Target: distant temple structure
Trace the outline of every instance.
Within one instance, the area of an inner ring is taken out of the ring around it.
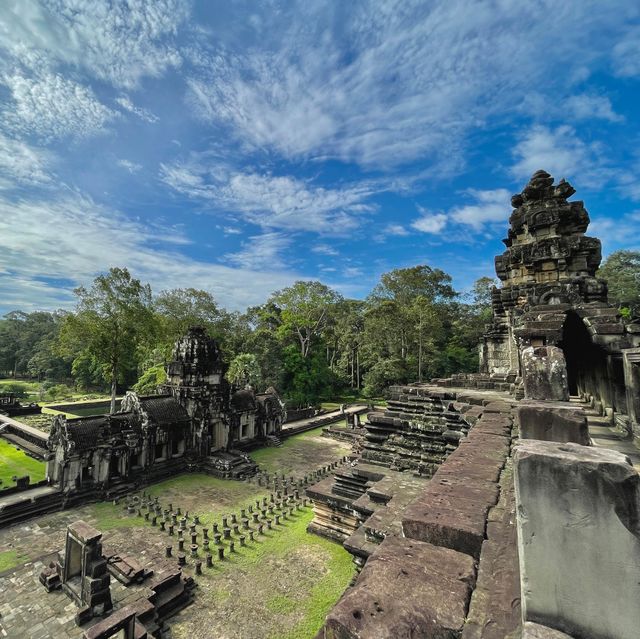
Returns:
[[[241,477],[255,473],[256,465],[238,448],[278,435],[286,416],[285,407],[274,388],[259,394],[249,387],[235,391],[225,379],[227,366],[215,341],[207,335],[203,328],[195,327],[177,341],[174,350],[174,358],[167,368],[167,383],[160,388],[161,394],[144,396],[129,391],[123,398],[120,411],[114,414],[72,419],[59,415],[54,418],[48,443],[47,477],[67,492],[92,487],[107,488],[118,483],[154,481],[187,470],[199,470],[223,477]]]

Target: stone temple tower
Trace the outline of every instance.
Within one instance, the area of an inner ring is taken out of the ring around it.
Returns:
[[[583,393],[598,397],[604,406],[621,406],[625,403],[622,351],[636,345],[635,327],[625,325],[616,309],[608,303],[606,282],[595,275],[601,261],[601,242],[585,235],[590,219],[582,201],[567,201],[576,191],[565,179],[554,185],[554,179],[546,171],[536,171],[522,192],[512,196],[512,206],[505,252],[495,258],[496,272],[503,286],[492,291],[493,320],[481,343],[480,372],[517,382],[523,373],[523,352],[529,362],[553,364],[557,370],[564,369],[566,389],[561,395]]]
[[[162,391],[172,394],[194,420],[194,427],[192,435],[192,447],[202,455],[208,455],[212,450],[225,448],[228,440],[229,385],[224,377],[227,367],[223,360],[218,346],[214,339],[210,338],[203,327],[193,327],[181,338],[175,344],[172,362],[167,367],[168,380]]]

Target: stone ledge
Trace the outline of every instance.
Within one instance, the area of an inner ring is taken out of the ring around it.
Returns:
[[[417,637],[429,637],[435,639],[453,639],[460,638],[475,577],[474,563],[470,556],[423,542],[401,538],[388,538],[369,558],[354,587],[347,591],[328,616],[324,627],[318,636],[324,639],[405,639]]]

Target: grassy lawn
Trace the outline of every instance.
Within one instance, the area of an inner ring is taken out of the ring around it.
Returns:
[[[22,451],[4,440],[0,438],[0,479],[2,482],[0,489],[11,487],[15,485],[12,479],[13,475],[20,477],[20,476],[29,475],[32,483],[40,481],[45,478],[45,464],[28,456]]]
[[[321,627],[327,614],[340,597],[354,575],[354,566],[350,554],[338,545],[306,532],[306,528],[312,518],[312,510],[307,508],[260,537],[252,544],[240,549],[223,562],[216,562],[213,570],[206,570],[199,580],[199,598],[207,612],[192,615],[190,610],[176,618],[172,626],[172,634],[178,639],[211,636],[266,637],[273,639],[312,639]],[[219,634],[201,634],[202,614],[212,617],[208,628],[218,628]],[[238,607],[242,608],[239,625],[226,621]]]
[[[225,540],[225,561],[218,561],[213,544],[214,568],[203,567],[203,575],[194,577],[198,584],[196,605],[189,607],[171,620],[172,635],[177,639],[201,639],[217,637],[288,639],[311,639],[321,627],[326,615],[348,585],[355,572],[351,556],[342,546],[305,532],[313,516],[312,508],[306,507],[278,524],[260,536],[253,525],[255,540],[242,547],[235,538],[235,553],[230,553]],[[199,516],[203,524],[221,523],[221,516],[238,512],[266,494],[265,488],[242,482],[220,479],[200,474],[186,474],[152,486],[147,492],[157,497],[162,505],[172,504]],[[125,514],[121,505],[103,503],[86,507],[87,521],[105,534],[105,545],[119,548],[123,554],[131,552],[131,548],[144,548],[153,555],[152,546],[161,555],[165,544],[177,541],[139,517]],[[190,558],[184,571],[193,575],[193,564]]]
[[[251,458],[265,471],[271,473],[275,472],[289,476],[301,477],[310,471],[350,453],[352,449],[350,445],[321,437],[322,427],[286,438],[280,447],[268,447],[257,450],[250,453]]]

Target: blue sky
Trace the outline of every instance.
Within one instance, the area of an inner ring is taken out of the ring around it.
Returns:
[[[429,1],[326,2],[131,0],[6,0],[0,13],[0,312],[71,307],[73,288],[112,266],[125,266],[156,290],[190,286],[210,290],[225,308],[242,310],[298,279],[319,279],[349,296],[364,297],[385,270],[425,263],[448,271],[461,291],[482,275],[493,275],[493,256],[501,251],[511,209],[508,200],[539,167],[571,181],[592,216],[591,235],[601,236],[605,255],[619,248],[640,248],[640,6],[636,1]]]

